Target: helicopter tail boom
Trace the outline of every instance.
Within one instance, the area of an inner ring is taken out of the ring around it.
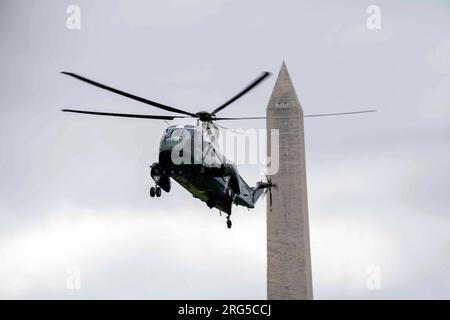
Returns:
[[[259,182],[258,182],[254,188],[252,188],[252,199],[253,205],[264,195],[268,192],[269,192],[270,199],[270,203],[272,198],[271,191],[272,185],[271,181],[265,182],[261,182],[263,181]]]

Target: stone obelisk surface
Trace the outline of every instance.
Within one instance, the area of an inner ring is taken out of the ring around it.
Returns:
[[[283,62],[266,111],[267,115],[267,143],[268,157],[273,156],[271,151],[276,149],[272,144],[270,136],[271,129],[279,129],[279,168],[277,173],[271,176],[272,182],[275,186],[272,190],[272,206],[270,202],[270,196],[267,200],[267,293],[268,299],[313,299],[311,261],[309,233],[306,176],[304,133],[303,112],[295,90],[284,62]]]

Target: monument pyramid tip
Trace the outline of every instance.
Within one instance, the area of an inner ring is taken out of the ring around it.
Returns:
[[[286,64],[284,60],[283,61],[278,75],[278,79],[282,79],[291,83],[292,84]]]
[[[280,99],[284,100],[288,99],[292,105],[296,107],[301,108],[300,104],[297,97],[296,91],[290,77],[285,61],[283,60],[282,64],[280,68],[270,100],[269,105],[276,105],[277,101]]]

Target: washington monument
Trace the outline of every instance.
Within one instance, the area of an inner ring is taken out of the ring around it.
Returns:
[[[271,149],[270,129],[279,129],[279,171],[271,177],[274,184],[272,203],[267,199],[267,299],[313,299],[311,261],[309,233],[307,193],[304,134],[303,112],[295,90],[284,62],[283,62],[267,107],[267,144],[268,155],[271,155]]]

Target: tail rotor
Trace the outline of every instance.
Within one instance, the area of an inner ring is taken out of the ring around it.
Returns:
[[[269,195],[269,202],[271,208],[272,206],[272,188],[276,188],[276,185],[272,183],[272,180],[270,176],[266,176],[267,186],[264,191],[263,196]]]

